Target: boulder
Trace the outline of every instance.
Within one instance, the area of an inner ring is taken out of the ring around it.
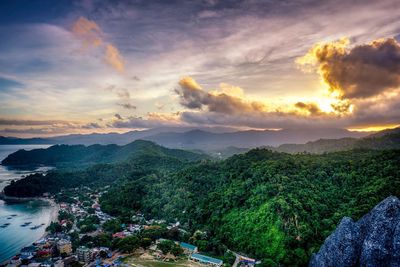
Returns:
[[[325,241],[318,253],[314,254],[310,261],[309,266],[314,267],[321,267],[340,266],[344,267],[363,266],[381,266],[400,267],[400,200],[396,197],[390,196],[380,203],[366,215],[362,217],[359,221],[355,222],[350,218],[346,217],[343,218],[337,228]]]

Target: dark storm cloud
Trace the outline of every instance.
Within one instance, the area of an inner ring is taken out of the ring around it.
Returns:
[[[395,89],[400,87],[400,44],[393,38],[375,40],[368,44],[359,45],[347,50],[348,40],[344,39],[337,42],[323,44],[319,44],[312,48],[307,55],[297,61],[301,64],[318,64],[319,72],[323,79],[330,87],[331,91],[339,93],[340,97],[345,99],[366,98],[378,95],[390,89]]]
[[[179,96],[181,105],[190,109],[197,109],[201,110],[205,108],[207,110],[211,112],[230,114],[245,112],[261,112],[266,109],[265,105],[259,102],[247,100],[241,97],[229,95],[228,93],[222,92],[208,92],[204,91],[201,87],[192,77],[186,77],[181,79],[179,83],[180,89],[176,89],[176,92]]]

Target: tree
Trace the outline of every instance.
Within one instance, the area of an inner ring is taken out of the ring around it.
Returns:
[[[130,253],[134,250],[138,248],[139,248],[140,243],[139,242],[139,238],[136,236],[127,236],[129,237],[115,239],[113,242],[114,243],[113,247],[120,250],[121,251],[126,253]]]
[[[183,253],[183,251],[180,246],[173,241],[169,240],[164,240],[157,244],[157,248],[161,250],[164,254],[171,253],[175,255],[178,255]]]

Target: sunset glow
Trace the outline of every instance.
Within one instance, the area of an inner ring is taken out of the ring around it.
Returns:
[[[400,49],[397,21],[400,5],[397,1],[374,1],[347,3],[338,7],[336,1],[308,1],[285,5],[279,2],[251,3],[246,1],[229,4],[218,1],[201,1],[197,4],[167,4],[162,1],[151,1],[146,4],[120,0],[116,3],[89,1],[62,2],[52,6],[55,12],[45,12],[31,1],[17,1],[1,8],[1,22],[0,33],[4,41],[0,46],[0,135],[26,137],[98,132],[123,132],[136,129],[149,129],[157,126],[230,127],[241,129],[273,129],[307,127],[327,127],[373,131],[399,125]]]

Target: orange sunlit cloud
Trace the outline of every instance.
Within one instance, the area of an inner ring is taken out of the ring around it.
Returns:
[[[119,72],[124,72],[125,64],[120,52],[114,45],[108,43],[103,40],[103,34],[101,29],[99,25],[95,22],[87,19],[81,16],[79,19],[75,21],[72,27],[71,31],[76,37],[82,41],[84,49],[95,48],[99,47],[104,50],[105,62]]]

